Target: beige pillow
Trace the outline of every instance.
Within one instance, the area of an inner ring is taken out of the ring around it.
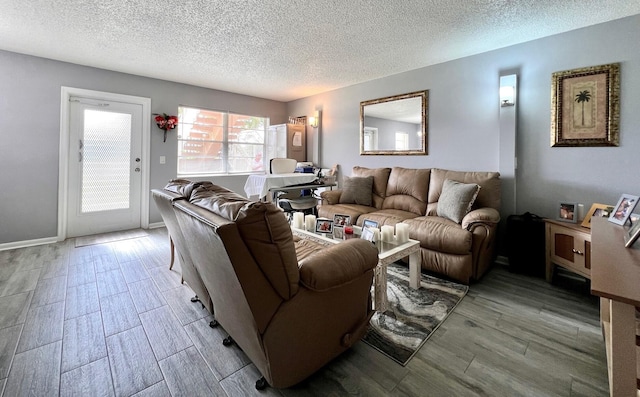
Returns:
[[[348,177],[344,176],[342,191],[340,198],[340,204],[356,204],[368,206],[371,206],[372,202],[372,196],[373,176],[363,177]]]
[[[438,216],[446,218],[460,224],[464,217],[471,209],[481,187],[476,184],[466,184],[448,179],[446,179],[443,185],[442,192],[438,200],[437,209]]]

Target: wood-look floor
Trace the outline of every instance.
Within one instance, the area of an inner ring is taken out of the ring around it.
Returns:
[[[0,390],[5,397],[24,396],[337,396],[349,395],[370,396],[604,396],[608,394],[606,360],[598,316],[597,302],[585,288],[576,288],[570,283],[550,285],[541,279],[513,274],[497,266],[479,282],[471,286],[469,293],[405,368],[361,342],[301,384],[289,389],[256,391],[253,383],[261,376],[238,347],[223,347],[224,329],[208,327],[209,315],[200,305],[189,302],[193,294],[187,286],[180,283],[179,264],[168,270],[169,246],[166,229],[155,229],[147,237],[76,248],[72,239],[61,243],[0,252]]]

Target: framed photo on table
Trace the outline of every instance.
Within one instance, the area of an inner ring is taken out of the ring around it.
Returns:
[[[576,223],[577,221],[577,203],[573,202],[560,202],[559,205],[557,219],[562,221]]]
[[[324,218],[318,218],[316,221],[316,232],[321,233],[332,233],[333,229],[333,220]]]
[[[620,198],[609,217],[609,221],[610,221],[619,225],[624,225],[633,211],[638,202],[639,196],[636,196],[627,194],[623,194]]]
[[[335,214],[333,218],[334,226],[343,226],[350,225],[351,223],[351,218],[349,215]]]
[[[378,228],[378,223],[375,221],[369,219],[365,219],[362,226],[363,230],[367,228]]]
[[[369,227],[365,227],[362,229],[361,238],[368,241],[373,242],[374,238],[374,235],[373,228]]]
[[[620,105],[619,101],[620,85],[620,63],[614,63],[552,73],[551,147],[619,146],[619,123]]]
[[[601,217],[610,215],[606,211],[606,209],[611,206],[604,204],[594,203],[586,214],[581,226],[589,228],[591,227],[591,217]]]
[[[640,235],[640,222],[635,222],[628,232],[624,237],[625,241],[625,247],[629,248],[630,247],[634,244]]]

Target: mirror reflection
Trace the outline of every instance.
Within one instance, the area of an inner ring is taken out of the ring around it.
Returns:
[[[360,103],[360,123],[361,129],[360,134],[360,155],[426,155],[427,129],[427,108],[428,90],[366,101]]]

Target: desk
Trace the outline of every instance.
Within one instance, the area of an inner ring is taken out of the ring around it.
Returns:
[[[637,380],[636,311],[636,307],[640,305],[640,250],[638,244],[625,249],[623,237],[627,229],[610,222],[605,218],[594,217],[591,222],[592,228],[592,247],[591,293],[600,297],[602,329],[603,327],[609,374],[610,396],[634,396],[638,393]]]
[[[272,188],[309,183],[316,179],[316,175],[312,173],[287,173],[283,174],[271,174],[259,175],[253,174],[249,176],[245,184],[244,189],[248,197],[257,195],[261,199],[266,197]]]

